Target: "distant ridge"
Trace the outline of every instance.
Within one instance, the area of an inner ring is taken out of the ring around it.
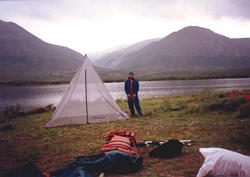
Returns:
[[[149,44],[138,50],[127,53],[119,57],[114,58],[111,65],[113,69],[132,70],[164,70],[169,69],[173,70],[178,69],[197,69],[228,68],[233,68],[250,67],[250,38],[246,38],[232,39],[216,33],[208,29],[195,26],[188,26],[176,32],[174,32],[162,39]],[[99,61],[99,66],[103,67],[107,67],[105,61]],[[105,58],[99,60],[104,60],[108,63],[109,59]],[[108,55],[111,56],[117,52],[116,51]]]
[[[108,68],[115,68],[118,64],[122,62],[124,57],[129,54],[133,52],[135,52],[152,43],[160,40],[160,38],[153,38],[155,39],[150,39],[146,40],[130,45],[127,47],[117,50],[116,50],[112,52],[108,52],[108,53],[103,55],[94,61],[94,64],[101,67]]]

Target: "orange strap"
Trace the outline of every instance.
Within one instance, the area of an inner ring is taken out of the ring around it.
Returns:
[[[135,144],[134,142],[130,140],[130,137],[115,135],[114,135],[110,140],[108,143],[104,144],[104,148],[103,146],[102,151],[106,152],[109,151],[114,150],[118,150],[122,152],[125,152],[131,154],[137,154],[137,150],[135,146]],[[129,134],[126,132],[122,132],[122,134]]]

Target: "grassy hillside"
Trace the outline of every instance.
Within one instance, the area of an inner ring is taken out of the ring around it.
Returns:
[[[42,113],[32,113],[32,111],[16,118],[9,119],[2,117],[0,136],[0,172],[2,173],[11,168],[21,165],[26,159],[36,164],[42,171],[47,172],[56,169],[73,161],[75,157],[82,155],[89,155],[99,153],[104,141],[104,134],[108,131],[116,129],[119,130],[131,130],[137,133],[137,140],[164,140],[172,138],[179,139],[193,139],[193,145],[183,147],[183,154],[179,157],[167,160],[148,158],[148,152],[152,149],[151,147],[139,149],[140,153],[144,158],[143,169],[139,172],[128,176],[142,176],[146,177],[161,176],[195,176],[204,160],[198,150],[201,147],[208,147],[212,146],[225,148],[250,155],[250,118],[249,111],[243,117],[244,109],[246,113],[250,105],[250,103],[241,98],[228,99],[226,93],[216,93],[209,89],[205,89],[201,93],[189,96],[179,96],[156,99],[147,99],[140,101],[145,117],[141,118],[132,118],[128,120],[104,123],[48,129],[44,129],[43,126],[52,115],[52,111],[46,111]],[[125,100],[117,100],[117,102],[124,111],[128,112],[127,104]],[[108,174],[104,176],[125,176],[127,175]]]
[[[141,81],[165,80],[179,80],[202,79],[206,79],[229,78],[250,78],[250,68],[232,68],[230,69],[219,69],[207,70],[203,69],[185,70],[166,70],[150,71],[152,70],[146,71],[135,71],[136,77],[138,79]],[[66,74],[55,74],[47,75],[49,74],[35,76],[37,79],[32,78],[31,80],[27,79],[27,80],[12,81],[6,82],[0,82],[0,86],[4,86],[13,85],[17,86],[24,85],[36,85],[59,84],[68,84],[72,78],[74,74],[73,72]],[[97,67],[97,71],[104,82],[122,82],[127,79],[130,70],[126,71],[120,71],[98,68]]]
[[[118,71],[112,70],[108,71],[99,71],[99,73],[104,82],[108,82],[123,81],[128,78],[128,73],[131,71],[135,71],[136,78],[142,81],[163,80],[180,80],[201,79],[207,79],[228,78],[246,78],[250,77],[250,68],[231,68],[225,69],[227,68],[221,69],[223,68],[219,69],[204,69],[182,70],[166,70],[168,69],[162,70],[145,70],[143,71],[131,70],[121,71],[123,70]]]

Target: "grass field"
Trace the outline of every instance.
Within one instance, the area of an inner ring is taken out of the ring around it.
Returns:
[[[145,116],[121,121],[93,124],[77,126],[72,126],[48,129],[42,128],[51,116],[53,112],[52,110],[41,113],[34,113],[16,117],[9,120],[3,117],[2,126],[0,133],[0,169],[1,175],[9,169],[22,165],[27,160],[34,163],[44,172],[52,171],[73,161],[76,156],[89,155],[99,153],[104,141],[104,136],[107,131],[114,130],[128,130],[135,131],[137,140],[164,140],[172,138],[177,139],[189,139],[193,140],[193,146],[184,146],[182,156],[167,160],[149,158],[148,153],[153,147],[139,148],[140,153],[144,158],[143,170],[135,174],[124,175],[110,174],[105,174],[105,176],[142,176],[146,177],[161,176],[195,176],[203,162],[203,158],[199,152],[199,147],[219,147],[233,150],[250,156],[250,117],[248,109],[250,104],[242,98],[228,99],[226,93],[216,93],[209,89],[205,89],[201,93],[188,96],[178,96],[155,99],[147,99],[141,100],[141,105]],[[125,100],[117,100],[117,102],[124,111],[128,112],[127,104]],[[4,128],[3,124],[7,124],[9,128]]]

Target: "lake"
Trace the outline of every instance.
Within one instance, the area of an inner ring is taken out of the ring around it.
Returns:
[[[219,79],[197,80],[187,80],[165,81],[140,81],[140,87],[139,98],[162,97],[172,95],[188,95],[192,93],[198,92],[204,88],[208,87],[212,87],[217,91],[228,91],[236,89],[240,90],[245,89],[250,89],[250,78],[239,78],[235,79]],[[21,104],[23,108],[41,106],[49,104],[57,105],[61,98],[68,85],[37,85],[35,86],[18,86],[0,87],[0,111],[4,110],[4,107],[17,104]],[[124,82],[118,82],[116,83],[105,83],[112,95],[115,99],[122,98],[126,98],[124,90]]]

